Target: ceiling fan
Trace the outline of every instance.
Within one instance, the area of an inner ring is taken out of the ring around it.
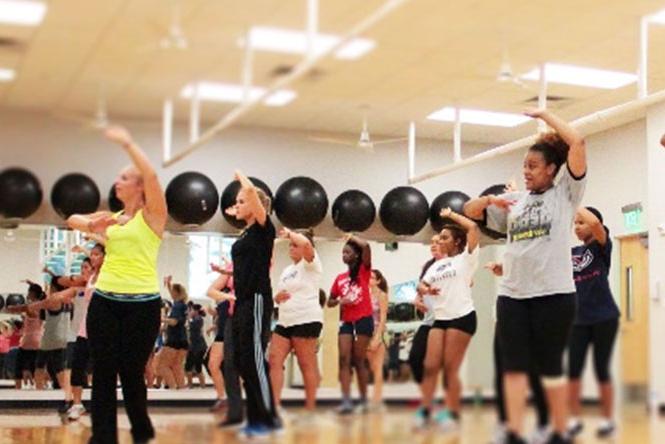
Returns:
[[[396,138],[390,139],[372,140],[368,128],[367,118],[363,116],[362,128],[358,140],[343,138],[338,138],[319,136],[311,136],[307,139],[315,142],[336,144],[356,148],[370,153],[374,153],[374,146],[379,145],[393,143],[407,140],[407,137]]]
[[[182,20],[180,4],[179,0],[171,0],[171,18],[167,27],[158,24],[152,23],[161,36],[156,43],[149,44],[138,48],[138,52],[167,51],[173,50],[180,51],[190,49],[190,43],[184,32],[182,25]]]
[[[100,131],[105,129],[111,124],[108,114],[105,96],[103,92],[103,88],[100,87],[100,90],[95,111],[89,115],[81,114],[75,114],[63,112],[54,113],[55,118],[80,124],[84,130],[93,130]]]

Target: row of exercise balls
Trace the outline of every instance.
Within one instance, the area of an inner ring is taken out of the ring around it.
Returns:
[[[217,210],[218,203],[226,220],[235,228],[242,228],[244,224],[226,213],[226,209],[234,204],[237,193],[240,187],[237,181],[231,182],[225,189],[220,197],[214,184],[206,175],[196,172],[185,172],[175,177],[167,186],[166,196],[169,213],[174,220],[185,225],[200,225],[211,219]],[[380,220],[389,232],[399,235],[413,235],[420,231],[429,220],[435,230],[439,231],[444,224],[452,222],[440,217],[440,211],[447,206],[459,213],[470,196],[458,191],[450,191],[437,196],[430,207],[425,196],[417,188],[402,186],[390,190],[382,200],[379,212]],[[306,228],[318,225],[326,217],[328,206],[328,197],[322,186],[315,179],[299,176],[287,180],[278,189],[274,196],[268,186],[259,179],[251,178],[252,182],[270,197],[279,220],[289,228]],[[5,218],[25,218],[34,213],[41,203],[42,191],[38,180],[27,170],[13,168],[0,172],[0,215]],[[51,193],[51,204],[61,217],[66,218],[75,213],[91,213],[98,208],[100,200],[99,190],[92,179],[80,173],[72,173],[64,176],[57,181]],[[372,200],[366,193],[358,190],[347,190],[336,198],[332,207],[333,223],[342,231],[362,232],[371,226],[376,216],[376,209]],[[123,205],[116,197],[112,186],[109,195],[109,205],[112,211],[119,211]],[[502,193],[504,185],[495,185],[485,190],[481,195]]]

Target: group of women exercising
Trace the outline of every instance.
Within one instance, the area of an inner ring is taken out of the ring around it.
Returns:
[[[604,419],[598,434],[609,437],[614,429],[609,365],[619,314],[609,289],[608,275],[612,245],[598,210],[581,207],[587,170],[584,140],[574,129],[548,111],[528,109],[527,116],[543,120],[555,131],[541,136],[525,155],[523,170],[526,190],[480,197],[467,202],[461,215],[446,208],[440,215],[450,221],[431,241],[432,257],[423,268],[414,305],[424,313],[423,325],[416,333],[409,360],[423,397],[414,418],[416,428],[435,426],[449,433],[459,426],[462,385],[458,370],[478,325],[471,291],[479,260],[479,224],[506,235],[505,253],[501,262],[486,265],[501,280],[496,306],[495,352],[499,424],[494,443],[524,443],[523,426],[529,384],[538,402],[542,429],[530,442],[567,443],[584,427],[579,418],[580,377],[588,347],[592,345]],[[385,331],[388,307],[388,285],[382,273],[373,268],[369,242],[348,234],[341,254],[347,270],[335,277],[327,301],[320,296],[322,265],[311,233],[281,229],[279,236],[288,241],[290,262],[273,286],[269,277],[277,231],[269,216],[271,200],[239,171],[235,175],[241,186],[234,206],[226,210],[247,226],[232,247],[231,262],[215,268],[219,275],[207,293],[216,302],[216,339],[210,349],[208,363],[218,397],[217,407],[227,409],[221,426],[247,425],[238,432],[249,438],[262,437],[283,429],[281,402],[285,360],[292,351],[303,374],[306,412],[294,419],[309,421],[316,407],[316,392],[321,378],[317,363],[318,339],[322,331],[324,306],[339,307],[339,378],[342,394],[338,414],[381,410]],[[174,328],[173,320],[162,320],[157,265],[157,256],[168,216],[163,190],[154,167],[126,130],[116,127],[106,129],[106,137],[120,146],[133,161],[117,177],[114,191],[125,207],[120,213],[100,212],[69,217],[69,227],[99,237],[103,242],[82,286],[88,306],[75,346],[81,356],[89,352],[93,362],[91,443],[117,443],[116,382],[120,379],[134,443],[148,442],[155,434],[148,412],[145,373],[162,323]],[[186,349],[181,338],[165,342],[160,365],[182,361]],[[445,397],[444,407],[435,411],[436,383],[443,372]],[[175,304],[183,304],[187,292],[166,281]],[[80,405],[80,379],[72,377],[74,404]],[[175,370],[166,385],[177,387],[183,379]],[[360,400],[352,401],[351,388],[355,372]],[[570,235],[573,228],[582,245],[570,250]],[[564,350],[569,349],[568,379],[563,371]],[[374,379],[374,395],[368,400],[367,388],[371,373]],[[270,331],[274,307],[278,312],[277,327]],[[244,386],[246,405],[242,406],[241,380]]]

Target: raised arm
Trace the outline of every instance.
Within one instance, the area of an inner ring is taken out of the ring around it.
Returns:
[[[484,213],[485,209],[492,205],[502,209],[507,210],[514,204],[514,201],[491,195],[484,196],[469,200],[464,204],[463,211],[464,216],[476,220],[482,220],[484,217]]]
[[[238,170],[235,173],[235,178],[240,182],[241,190],[245,191],[248,205],[251,207],[251,211],[257,221],[261,226],[265,225],[267,217],[267,213],[258,195],[256,187],[253,184],[243,173]]]
[[[84,215],[78,214],[71,215],[67,220],[68,227],[89,234],[95,234],[103,236],[107,227],[118,222],[112,217],[112,212],[106,211],[100,211],[93,213]]]
[[[547,110],[530,108],[525,110],[525,114],[530,117],[541,119],[557,132],[557,133],[569,147],[567,159],[568,167],[575,178],[583,177],[586,172],[586,152],[585,141],[581,134],[565,121]]]
[[[221,291],[222,289],[226,287],[229,279],[229,276],[225,274],[222,274],[216,278],[210,286],[207,291],[207,296],[212,299],[216,302],[222,302],[226,300],[234,300],[236,299],[234,295],[230,293]]]
[[[606,245],[607,239],[607,233],[601,221],[590,211],[583,207],[581,207],[577,210],[579,215],[585,223],[589,225],[593,238],[602,246]]]
[[[312,244],[309,239],[305,236],[299,233],[292,231],[285,227],[280,232],[280,237],[287,239],[292,242],[299,247],[303,247],[304,251],[304,259],[310,263],[314,260],[315,256],[315,250]]]
[[[472,220],[451,210],[449,207],[441,211],[441,217],[450,219],[454,222],[462,227],[467,232],[467,249],[469,253],[472,253],[478,245],[479,241],[479,229],[477,224]]]
[[[362,251],[362,255],[361,259],[363,264],[366,267],[371,267],[372,260],[371,249],[369,243],[365,240],[350,233],[347,237],[347,241],[352,242],[359,246]]]
[[[144,216],[146,221],[156,234],[161,237],[163,233],[167,218],[167,207],[164,193],[155,170],[148,158],[141,148],[135,143],[130,134],[125,128],[119,127],[110,127],[105,131],[105,135],[109,140],[118,144],[124,149],[131,159],[134,165],[140,172],[142,176],[145,196],[145,201]]]

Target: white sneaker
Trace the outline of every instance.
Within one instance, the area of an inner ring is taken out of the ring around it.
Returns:
[[[447,409],[442,409],[437,412],[434,417],[434,420],[438,428],[442,431],[451,433],[459,431],[459,426],[458,422]]]
[[[490,444],[507,444],[508,433],[506,425],[502,423],[497,423],[494,428],[494,431],[491,439]]]
[[[599,426],[596,431],[596,436],[601,439],[607,439],[613,437],[615,433],[616,429],[616,424],[611,420],[604,419]]]
[[[387,411],[387,407],[385,403],[383,402],[370,402],[368,406],[368,411],[371,413],[383,413]]]
[[[415,413],[413,417],[413,429],[424,429],[429,425],[430,419],[429,415],[426,412],[424,408],[420,407]]]
[[[551,432],[550,428],[546,425],[547,426],[538,427],[532,432],[528,439],[528,444],[546,444],[550,438]]]
[[[572,439],[576,436],[580,433],[581,433],[584,427],[583,422],[581,421],[577,418],[573,418],[571,417],[568,422],[567,427],[567,433]]]
[[[75,404],[68,410],[67,415],[68,419],[72,421],[76,421],[77,420],[87,412],[85,408],[82,404]]]

